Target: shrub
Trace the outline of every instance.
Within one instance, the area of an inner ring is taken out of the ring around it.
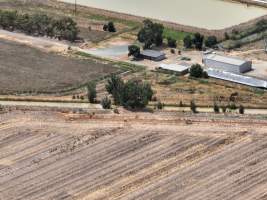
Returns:
[[[171,48],[176,48],[177,46],[177,41],[174,39],[170,37],[168,37],[167,40],[168,46]]]
[[[108,92],[108,93],[112,95],[116,104],[117,105],[121,105],[127,108],[133,108],[131,109],[139,108],[143,108],[147,105],[150,100],[152,100],[153,92],[150,84],[141,82],[142,81],[133,81],[131,80],[124,83],[121,78],[115,75],[113,75],[108,81],[106,88]]]
[[[220,113],[220,108],[219,107],[215,102],[213,108],[215,113]]]
[[[111,109],[111,101],[107,96],[105,97],[101,100],[101,104],[103,108],[104,109]]]
[[[188,49],[191,48],[192,48],[192,39],[190,35],[186,35],[188,36],[185,36],[183,40],[184,46],[184,47]]]
[[[202,78],[203,76],[203,72],[204,72],[201,66],[202,65],[196,64],[195,64],[191,66],[190,71],[190,77],[198,78]]]
[[[140,47],[136,45],[131,45],[129,46],[128,47],[128,52],[129,50],[128,56],[133,56],[135,58],[139,58],[140,56]]]
[[[162,110],[164,107],[164,103],[158,102],[156,106],[157,109]]]
[[[190,108],[193,113],[197,113],[197,107],[194,101],[192,100],[190,103]]]
[[[41,36],[45,36],[58,38],[59,40],[63,39],[68,40],[74,42],[78,37],[79,30],[76,23],[72,18],[68,17],[58,18],[58,19],[50,17],[45,14],[20,14],[16,11],[0,11],[0,27],[12,31],[16,29],[30,35]]]
[[[144,43],[144,49],[150,49],[153,44],[157,46],[158,46],[162,45],[163,39],[163,35],[164,27],[163,25],[158,23],[154,23],[150,20],[144,20],[143,24],[144,24],[142,29],[139,31],[138,36],[138,41],[142,43]]]
[[[96,85],[95,83],[91,83],[87,85],[87,91],[88,99],[90,103],[95,103],[96,101],[96,94],[97,96],[96,89]]]
[[[227,107],[231,110],[236,110],[237,108],[236,104],[234,103],[230,103]]]
[[[108,22],[107,26],[107,30],[110,32],[116,32],[116,30],[115,26],[113,22]]]
[[[202,50],[204,40],[204,36],[199,33],[195,33],[194,36],[193,40],[192,41],[195,46],[196,49],[201,50]]]
[[[227,109],[227,107],[225,106],[221,106],[222,112],[225,113],[226,113]]]
[[[205,40],[205,46],[208,47],[212,47],[218,43],[216,36],[208,36]]]
[[[245,109],[243,105],[240,105],[239,110],[239,114],[244,114],[245,113]]]

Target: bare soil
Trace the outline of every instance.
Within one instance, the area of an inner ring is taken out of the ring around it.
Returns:
[[[1,69],[0,88],[1,93],[34,92],[44,93],[48,92],[52,93],[77,87],[88,82],[99,78],[119,70],[120,69],[114,67],[110,64],[106,64],[90,59],[81,59],[59,55],[51,53],[47,53],[24,45],[4,40],[0,40],[0,65]]]
[[[0,199],[14,200],[19,199],[35,200],[40,199],[77,199],[82,200],[107,199],[138,199],[142,200],[153,199],[179,199],[183,200],[200,199],[211,200],[215,199],[222,200],[231,199],[261,200],[266,199],[267,189],[267,148],[267,121],[255,116],[251,116],[197,115],[193,116],[175,113],[130,113],[125,111],[120,114],[108,114],[82,115],[67,113],[43,111],[11,111],[0,116]]]

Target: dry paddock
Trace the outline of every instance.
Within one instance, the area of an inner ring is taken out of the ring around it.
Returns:
[[[215,199],[220,200],[267,200],[267,121],[248,117],[238,118],[218,116],[187,116],[183,114],[167,113],[156,113],[152,114],[140,113],[126,113],[118,115],[110,114],[83,115],[44,111],[13,111],[0,115],[0,200],[12,200],[25,199],[29,200],[50,199],[86,199],[90,200],[99,199],[120,199],[165,200],[169,199],[192,200],[200,199],[211,200]]]
[[[0,39],[0,67],[1,71],[0,78],[0,92],[4,94],[8,93],[25,92],[54,92],[63,91],[74,87],[74,88],[86,83],[117,71],[120,70],[110,64],[104,64],[99,61],[97,61],[90,59],[83,59],[73,58],[52,53],[43,52],[43,51],[29,47],[25,45]]]

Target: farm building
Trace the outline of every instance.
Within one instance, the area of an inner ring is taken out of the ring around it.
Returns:
[[[215,78],[232,82],[241,84],[259,88],[267,89],[267,81],[252,77],[246,76],[239,74],[223,71],[215,70],[210,68],[206,70],[209,76]]]
[[[204,57],[203,62],[206,67],[213,69],[235,73],[244,73],[249,71],[252,70],[252,61],[248,61],[236,58],[230,57],[214,54],[209,54]]]
[[[166,57],[165,53],[159,51],[151,50],[145,50],[141,52],[141,56],[142,58],[151,60],[156,61],[160,61],[165,59]]]
[[[190,65],[186,63],[176,64],[165,64],[163,63],[159,65],[158,69],[161,70],[169,72],[173,72],[181,75],[186,74],[189,72]]]

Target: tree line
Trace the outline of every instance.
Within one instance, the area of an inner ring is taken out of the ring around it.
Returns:
[[[40,36],[48,36],[46,37],[56,38],[60,40],[67,40],[73,42],[78,39],[78,35],[79,31],[77,24],[72,18],[68,17],[58,18],[60,19],[52,18],[45,14],[22,14],[16,11],[4,10],[0,10],[0,27],[5,30],[13,31],[16,30],[20,31],[29,35]]]

